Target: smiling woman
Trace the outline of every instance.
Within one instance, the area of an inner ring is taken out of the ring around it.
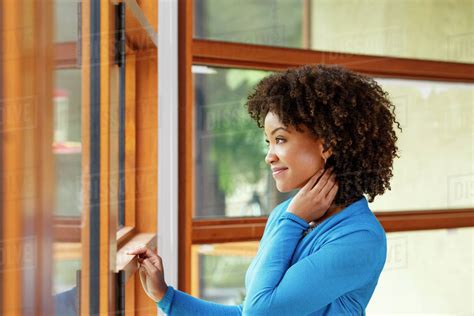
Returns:
[[[268,315],[276,312],[281,315],[363,314],[374,291],[386,260],[387,246],[385,231],[368,206],[368,201],[362,194],[368,194],[371,200],[388,188],[392,165],[397,150],[394,126],[396,122],[392,105],[381,88],[371,79],[340,67],[322,66],[307,66],[268,76],[262,80],[248,98],[247,107],[251,117],[264,129],[268,148],[265,161],[270,167],[278,190],[282,192],[298,190],[296,195],[275,207],[268,219],[258,250],[245,275],[246,296],[242,304],[235,306],[221,305],[198,299],[168,285],[163,277],[164,269],[161,258],[145,247],[132,253],[140,255],[150,286],[159,307],[169,315],[217,314],[236,315]]]
[[[276,114],[269,112],[265,119],[265,134],[269,135],[266,141],[269,146],[265,161],[271,168],[278,190],[282,192],[288,192],[302,187],[319,169],[323,167],[330,153],[323,153],[323,147],[321,141],[311,136],[309,131],[300,132],[292,127],[285,127]]]
[[[401,131],[400,124],[395,120],[394,106],[388,98],[388,94],[382,90],[375,80],[349,71],[337,66],[318,66],[302,67],[282,73],[277,73],[262,80],[248,99],[248,110],[252,118],[267,131],[269,125],[273,128],[280,126],[297,130],[302,135],[308,134],[306,143],[299,145],[286,144],[282,146],[276,145],[277,149],[285,156],[292,146],[298,149],[298,156],[301,151],[306,152],[303,148],[315,148],[312,157],[318,157],[319,162],[308,161],[293,167],[305,169],[309,174],[314,174],[323,156],[329,166],[333,166],[341,186],[336,198],[336,203],[343,205],[359,199],[363,194],[367,194],[371,203],[377,195],[382,195],[386,189],[390,190],[390,182],[394,158],[398,157],[397,138],[394,128],[395,123]],[[278,156],[270,150],[267,156],[267,163],[278,164]],[[308,170],[308,166],[315,166]]]

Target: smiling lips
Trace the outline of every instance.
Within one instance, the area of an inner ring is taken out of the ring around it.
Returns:
[[[274,177],[275,176],[276,176],[282,173],[288,169],[289,168],[281,167],[276,167],[271,169]]]

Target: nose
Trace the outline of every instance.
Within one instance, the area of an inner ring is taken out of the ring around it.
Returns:
[[[278,160],[278,158],[274,152],[272,150],[270,146],[265,157],[265,162],[269,165],[270,165]]]

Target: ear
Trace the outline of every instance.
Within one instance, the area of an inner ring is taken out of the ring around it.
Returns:
[[[326,152],[322,153],[323,158],[326,160],[328,160],[332,155],[332,150],[330,147]]]
[[[331,147],[324,151],[324,145],[323,141],[320,141],[318,145],[319,150],[321,157],[325,160],[330,159],[328,158],[332,156],[332,149]]]

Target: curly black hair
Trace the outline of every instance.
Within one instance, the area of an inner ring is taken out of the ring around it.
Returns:
[[[392,176],[393,159],[398,156],[397,139],[393,124],[402,130],[395,117],[395,108],[389,99],[387,93],[372,79],[339,66],[317,65],[308,65],[279,73],[275,73],[261,80],[254,90],[248,97],[246,106],[251,118],[255,120],[260,128],[263,128],[265,118],[269,111],[276,114],[285,126],[291,126],[302,132],[303,125],[317,138],[323,141],[325,151],[331,148],[332,156],[327,160],[326,168],[333,166],[339,187],[334,203],[338,205],[346,205],[360,199],[365,193],[371,203],[377,195],[382,195],[386,189],[391,190],[389,181]]]

